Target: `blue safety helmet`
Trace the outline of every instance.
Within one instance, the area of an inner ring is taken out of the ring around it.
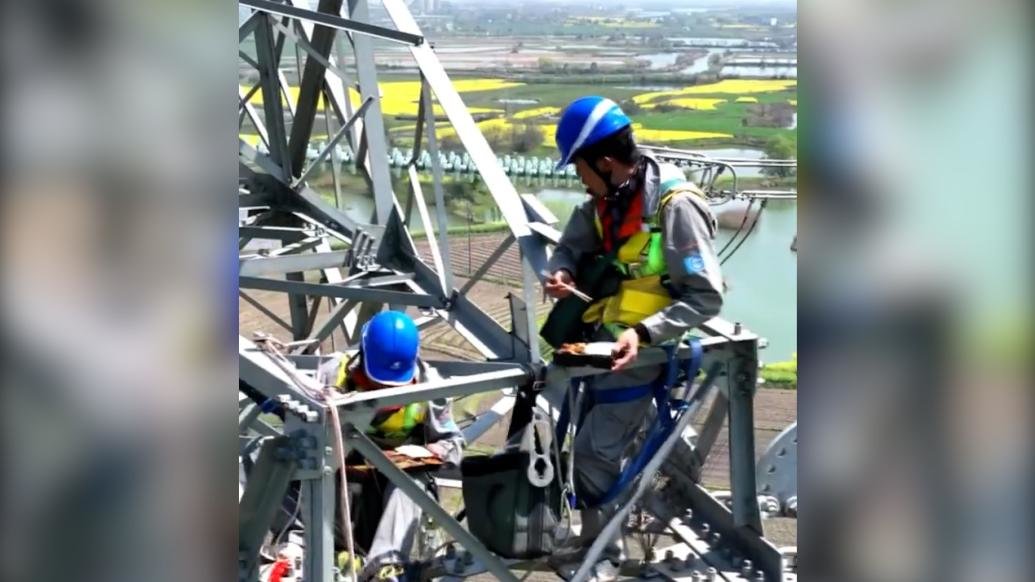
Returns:
[[[577,99],[568,105],[562,113],[558,123],[555,137],[560,156],[557,166],[558,170],[571,162],[578,150],[596,143],[631,125],[631,120],[613,100],[597,96],[588,96]]]
[[[403,313],[395,311],[385,311],[376,315],[364,325],[361,338],[361,348],[363,356],[364,370],[368,378],[380,384],[400,385],[410,383],[415,376],[419,346],[419,337],[417,327],[411,318]]]

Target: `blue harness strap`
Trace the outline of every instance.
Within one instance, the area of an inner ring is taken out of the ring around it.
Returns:
[[[637,455],[629,462],[609,489],[600,498],[582,497],[587,507],[594,507],[609,503],[619,496],[638,476],[672,431],[681,415],[687,409],[687,402],[683,400],[671,401],[670,390],[678,382],[680,371],[684,372],[687,385],[691,386],[700,368],[703,357],[703,348],[698,338],[691,338],[688,343],[692,354],[683,363],[675,357],[675,346],[662,346],[667,356],[665,370],[655,381],[644,385],[605,390],[593,390],[591,384],[587,384],[588,409],[597,404],[612,404],[637,400],[649,394],[653,394],[657,410],[656,420],[651,426]],[[557,427],[557,437],[561,443],[571,417],[567,399],[564,400]],[[573,379],[571,389],[577,389],[580,379]]]

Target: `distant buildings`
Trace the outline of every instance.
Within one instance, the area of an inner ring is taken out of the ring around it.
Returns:
[[[416,0],[412,5],[414,9],[419,9],[422,14],[435,14],[441,9],[441,0]]]

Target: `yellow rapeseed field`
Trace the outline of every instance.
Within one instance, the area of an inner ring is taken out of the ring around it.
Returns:
[[[381,96],[381,110],[386,115],[416,115],[418,111],[418,103],[421,85],[419,81],[392,81],[379,84]],[[479,78],[454,80],[453,84],[457,91],[461,93],[493,90],[518,86],[523,84],[497,79]],[[472,114],[502,112],[498,108],[468,108]],[[361,100],[358,92],[350,88],[349,97],[353,106],[357,108]],[[298,100],[299,87],[288,87],[288,93],[292,101]],[[262,105],[262,97],[261,93],[256,93],[249,102],[256,105]],[[444,111],[436,104],[435,109],[436,115],[440,116],[444,115]],[[240,87],[241,92],[246,92],[248,87]],[[323,110],[322,101],[318,109]]]
[[[646,143],[687,141],[701,139],[732,138],[732,134],[698,131],[647,129],[643,128],[642,124],[634,123],[633,127],[637,140]],[[497,130],[508,132],[515,126],[507,119],[497,118],[483,121],[477,124],[482,132]],[[543,133],[544,144],[551,145],[555,143],[555,124],[550,124],[535,125]],[[455,131],[451,128],[439,131],[438,136],[454,135]]]
[[[646,109],[651,109],[662,103],[676,106],[688,109],[701,110],[716,110],[716,105],[727,101],[726,99],[716,98],[677,98],[668,100],[650,103],[643,106]]]
[[[640,94],[633,97],[633,101],[640,105],[666,97],[673,98],[688,95],[715,94],[730,94],[741,95],[755,93],[783,91],[796,86],[796,80],[733,79],[727,79],[715,83],[691,86],[667,91],[657,91]]]
[[[644,129],[640,123],[634,123],[633,126],[635,136],[638,141],[646,143],[657,142],[673,142],[703,139],[732,138],[732,134],[713,132],[678,130]]]
[[[680,91],[687,94],[710,94],[715,93],[744,94],[783,91],[797,86],[796,80],[743,79],[727,79],[715,83],[688,87]]]
[[[527,119],[556,114],[560,112],[560,107],[546,106],[544,107],[539,107],[525,110],[514,113],[512,117],[515,119]]]
[[[757,97],[747,96],[741,96],[736,99],[735,103],[758,103]]]

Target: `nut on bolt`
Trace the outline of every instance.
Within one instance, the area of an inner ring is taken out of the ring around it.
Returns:
[[[717,570],[713,567],[709,567],[706,571],[705,578],[708,582],[712,582],[716,579],[717,575]]]
[[[761,570],[756,570],[754,575],[753,582],[765,582],[766,578],[764,572]]]
[[[793,496],[788,498],[786,504],[786,513],[790,516],[797,517],[797,496]]]

